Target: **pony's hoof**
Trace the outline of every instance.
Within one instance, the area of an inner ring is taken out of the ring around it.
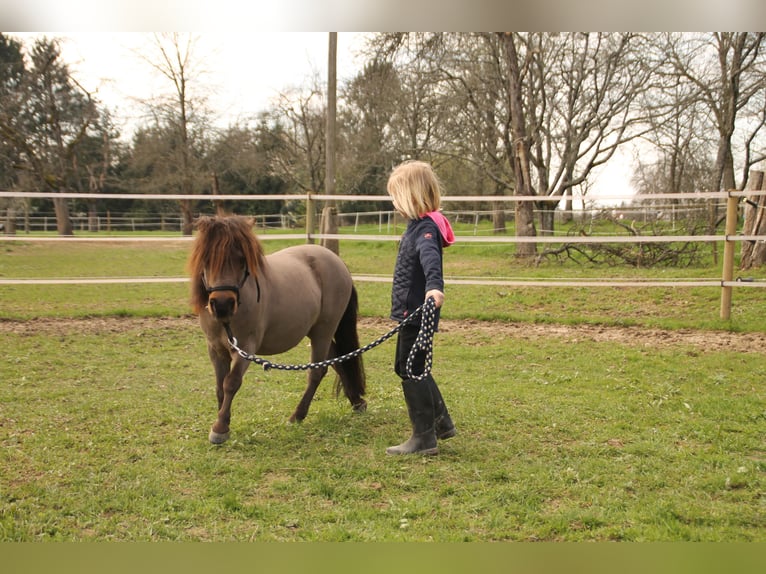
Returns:
[[[227,441],[230,436],[230,432],[222,433],[218,433],[211,429],[209,435],[209,439],[210,443],[215,444],[221,444]]]
[[[367,409],[367,403],[365,400],[361,400],[360,402],[355,404],[352,406],[353,412],[360,413],[364,413]]]

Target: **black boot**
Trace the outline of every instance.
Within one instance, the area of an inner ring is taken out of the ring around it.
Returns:
[[[426,381],[415,381],[407,379],[402,381],[402,386],[410,420],[412,424],[412,436],[406,441],[400,445],[387,448],[386,453],[391,455],[412,454],[434,455],[438,453],[437,441],[435,431],[434,404],[430,386]]]
[[[438,387],[434,379],[430,375],[422,382],[428,382],[434,402],[435,422],[435,432],[438,439],[444,440],[453,437],[457,434],[455,426],[449,414],[445,403]]]

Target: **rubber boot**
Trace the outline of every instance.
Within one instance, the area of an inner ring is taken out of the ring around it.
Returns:
[[[427,382],[431,391],[434,403],[435,421],[435,433],[438,439],[443,440],[454,437],[457,434],[455,426],[449,414],[445,403],[438,387],[434,379],[430,375],[422,382]]]
[[[403,380],[402,386],[410,420],[412,425],[412,436],[402,444],[387,448],[386,453],[392,455],[412,454],[433,455],[438,454],[437,441],[435,431],[434,404],[430,386],[424,381]]]

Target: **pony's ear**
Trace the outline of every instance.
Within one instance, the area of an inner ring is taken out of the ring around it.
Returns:
[[[252,216],[246,216],[245,220],[248,226],[251,228],[255,227],[256,223],[256,218]]]

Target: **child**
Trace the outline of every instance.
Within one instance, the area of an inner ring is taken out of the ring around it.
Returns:
[[[442,269],[442,249],[454,243],[454,235],[448,220],[439,212],[441,193],[440,182],[429,164],[418,161],[407,161],[395,168],[388,179],[387,189],[396,210],[408,220],[407,229],[402,236],[393,277],[391,318],[401,322],[429,298],[433,297],[436,306],[435,331],[438,326],[439,312],[444,300],[444,285]],[[406,372],[406,362],[420,329],[419,321],[404,326],[398,333],[395,361],[395,372],[402,380],[402,387],[412,427],[412,435],[405,443],[385,449],[388,455],[415,454],[430,455],[438,453],[437,439],[445,439],[455,436],[456,430],[435,380],[430,374],[421,380],[408,379]],[[424,371],[425,352],[419,350],[414,358],[411,374],[418,375]]]

